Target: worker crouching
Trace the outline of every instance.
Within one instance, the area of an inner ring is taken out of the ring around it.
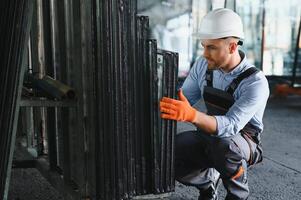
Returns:
[[[203,55],[195,63],[178,94],[179,100],[163,97],[160,102],[161,117],[165,119],[190,122],[197,127],[196,131],[183,132],[177,135],[175,143],[175,167],[176,179],[183,184],[197,187],[200,192],[199,200],[217,199],[217,186],[221,178],[227,192],[226,200],[243,200],[248,198],[249,194],[247,171],[249,167],[263,160],[260,136],[263,130],[262,120],[269,94],[269,89],[267,80],[262,72],[249,63],[244,52],[238,49],[244,38],[243,28],[241,19],[233,10],[223,8],[214,10],[205,15],[200,24],[200,29],[196,35],[201,41],[203,48]],[[206,102],[207,112],[201,112],[192,107],[201,97]]]

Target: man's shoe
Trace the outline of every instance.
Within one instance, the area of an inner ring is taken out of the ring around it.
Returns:
[[[213,185],[210,185],[212,186],[208,186],[210,187],[204,190],[200,190],[200,194],[198,200],[218,200],[218,197],[217,192]]]

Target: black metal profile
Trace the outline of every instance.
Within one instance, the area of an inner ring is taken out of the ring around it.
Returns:
[[[25,69],[24,63],[26,47],[28,42],[31,18],[32,14],[32,0],[13,0],[11,1],[1,1],[0,5],[1,9],[1,14],[0,25],[1,29],[0,38],[0,42],[2,45],[0,59],[0,81],[1,85],[0,94],[0,128],[1,132],[0,137],[0,199],[7,199],[8,186],[9,186],[13,154],[19,110],[19,104],[23,80],[23,76]]]
[[[136,145],[137,143],[136,151],[137,155],[136,160],[137,163],[136,174],[138,182],[137,187],[137,194],[145,194],[149,187],[149,183],[151,183],[147,180],[147,176],[149,173],[149,168],[147,162],[149,155],[149,147],[146,142],[150,140],[150,130],[147,106],[150,97],[149,90],[149,76],[148,78],[149,71],[149,67],[146,59],[147,57],[148,48],[147,43],[149,27],[149,21],[148,17],[144,16],[138,16],[137,19],[137,29],[138,39],[137,37],[138,59],[136,68],[136,72],[137,93],[136,97],[138,121],[137,120],[138,129],[135,134],[136,134]]]
[[[168,120],[163,120],[159,117],[159,131],[160,135],[159,141],[159,145],[160,146],[156,147],[161,149],[160,162],[160,192],[166,192],[174,190],[174,171],[173,167],[174,157],[174,146],[173,142],[176,129],[176,122]],[[176,90],[177,74],[178,54],[168,51],[158,50],[157,60],[158,68],[158,93],[159,99],[164,96],[176,98]]]

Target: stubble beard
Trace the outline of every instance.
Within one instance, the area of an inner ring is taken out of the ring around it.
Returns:
[[[210,65],[208,61],[208,69],[211,70],[215,70],[219,68],[216,64],[217,63],[211,63]]]

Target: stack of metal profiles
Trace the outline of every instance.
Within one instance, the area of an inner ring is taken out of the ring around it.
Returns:
[[[145,16],[136,16],[136,1],[116,1],[110,0],[97,6],[95,12],[101,16],[95,20],[95,25],[98,29],[96,41],[96,75],[96,100],[98,108],[97,118],[98,130],[96,152],[97,156],[96,181],[97,199],[125,199],[146,194],[157,194],[169,192],[174,189],[174,173],[173,164],[174,136],[176,132],[176,122],[161,119],[158,106],[160,97],[167,96],[175,98],[178,60],[178,55],[175,53],[157,49],[156,40],[149,40],[149,19]]]
[[[158,104],[163,95],[175,98],[178,61],[178,54],[157,49],[156,40],[149,40],[149,19],[145,16],[137,16],[137,0],[87,0],[84,4],[79,0],[52,1],[36,1],[33,24],[31,31],[31,43],[32,69],[37,71],[41,68],[46,74],[74,88],[77,98],[76,107],[70,107],[66,104],[63,108],[42,104],[48,107],[47,112],[46,134],[49,149],[48,156],[49,168],[44,159],[37,158],[37,167],[45,177],[50,177],[56,170],[57,174],[49,179],[64,195],[65,199],[89,198],[94,199],[127,199],[146,194],[158,194],[170,192],[174,189],[173,148],[174,137],[176,130],[176,122],[161,119]],[[15,115],[17,88],[23,80],[19,68],[9,66],[19,66],[21,52],[14,52],[16,47],[24,43],[24,35],[21,36],[15,26],[8,26],[12,19],[1,18],[1,30],[7,30],[1,33],[1,44],[5,44],[2,53],[1,84],[5,90],[1,94],[1,147],[1,177],[1,196],[7,172],[9,149],[14,146],[11,135]],[[23,15],[22,19],[25,20],[28,13],[22,10],[16,12],[6,9],[2,16],[18,14]],[[27,0],[20,1],[14,0],[0,8],[11,6],[22,7]],[[33,116],[32,108],[24,111],[25,116]],[[31,120],[35,126],[41,124],[34,116]],[[39,57],[45,57],[45,61],[40,63]],[[31,148],[40,148],[32,144]],[[9,36],[15,37],[10,41]],[[11,60],[7,58],[16,58]]]
[[[0,199],[5,199],[6,197],[10,175],[10,168],[12,159],[19,108],[18,104],[20,97],[22,80],[22,76],[24,72],[24,66],[22,66],[25,51],[29,34],[29,23],[31,18],[32,8],[32,4],[31,0],[12,0],[8,1],[1,1],[0,4],[1,11],[0,26],[0,42],[1,46],[0,53],[0,111],[0,187]]]

